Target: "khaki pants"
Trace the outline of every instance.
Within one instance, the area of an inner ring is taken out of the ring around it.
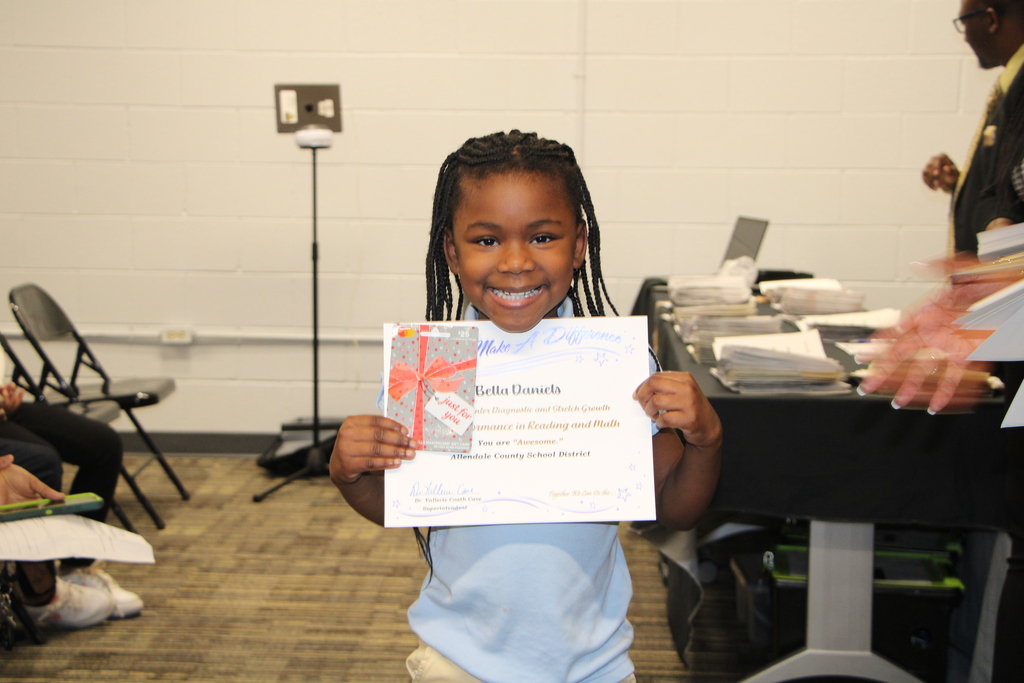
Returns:
[[[478,679],[470,675],[432,648],[421,641],[419,647],[407,658],[406,665],[413,683],[484,683]],[[631,675],[620,683],[636,683],[635,675]]]

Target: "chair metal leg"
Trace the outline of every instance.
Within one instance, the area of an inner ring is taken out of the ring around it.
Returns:
[[[0,562],[0,642],[5,650],[12,650],[19,620],[21,625],[36,644],[44,644],[46,640],[25,608],[20,598],[14,591],[13,563],[5,562]]]
[[[124,529],[133,533],[138,533],[134,526],[115,499],[111,499],[110,504],[110,508],[120,521]]]
[[[4,650],[12,650],[18,626],[17,616],[12,603],[16,597],[11,588],[11,584],[6,561],[0,575],[0,643]]]
[[[169,463],[148,434],[134,415],[130,408],[125,407],[124,411],[136,428],[137,432],[159,463],[167,475],[178,490],[182,500],[190,500],[190,493],[186,490]]]
[[[0,618],[3,618],[0,622],[0,645],[3,649],[8,651],[12,650],[15,640],[16,628],[16,621],[13,625],[7,618],[4,612],[4,608],[0,607]]]
[[[45,643],[46,639],[41,632],[36,624],[28,613],[24,605],[16,596],[12,603],[12,608],[25,630],[36,644],[41,645]]]
[[[164,529],[166,525],[151,503],[148,498],[138,485],[133,475],[122,465],[121,470],[122,476],[146,511],[152,519],[158,529]]]

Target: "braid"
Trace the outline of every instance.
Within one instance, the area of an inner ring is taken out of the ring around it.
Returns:
[[[446,230],[450,230],[450,219],[447,228],[443,227],[458,181],[457,173],[452,170],[458,153],[452,153],[442,164],[434,196],[432,222],[426,266],[427,301],[426,320],[450,320],[452,311],[452,287],[444,251],[444,242]],[[460,309],[462,291],[460,286]]]
[[[434,196],[430,238],[426,263],[427,293],[426,320],[444,320],[461,319],[464,297],[458,277],[450,274],[445,256],[445,237],[452,229],[455,212],[461,200],[461,181],[465,178],[480,180],[492,175],[511,173],[533,173],[542,174],[563,185],[568,199],[576,214],[577,222],[587,225],[589,274],[586,261],[574,274],[573,285],[568,295],[578,315],[587,312],[592,316],[604,316],[606,302],[614,314],[618,314],[610,299],[603,277],[600,261],[600,233],[590,193],[572,150],[568,145],[538,137],[536,133],[523,133],[517,130],[467,140],[462,147],[447,157],[440,169]],[[452,279],[459,294],[457,304],[453,300]],[[584,292],[585,310],[579,295],[580,283]]]
[[[601,293],[614,314],[618,315],[617,310],[612,302],[607,290],[602,271],[600,257],[600,231],[596,228],[597,222],[591,196],[583,178],[582,172],[578,170],[581,195],[581,202],[584,209],[588,224],[594,226],[589,235],[588,246],[595,290],[599,287]],[[599,315],[604,315],[603,305],[600,296],[597,299],[597,306],[600,311]],[[586,280],[584,284],[586,290]]]

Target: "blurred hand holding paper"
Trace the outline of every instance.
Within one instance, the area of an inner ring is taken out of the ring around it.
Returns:
[[[409,340],[425,345],[421,332],[471,330],[478,335],[472,353],[475,363],[474,396],[458,395],[473,406],[470,444],[466,445],[457,437],[429,440],[426,427],[421,443],[434,444],[397,469],[385,471],[385,525],[389,527],[557,522],[646,520],[655,519],[651,422],[631,394],[650,374],[645,316],[614,318],[547,319],[525,334],[506,334],[489,322],[422,323],[384,326],[384,359],[390,375],[388,410],[417,411],[407,400],[420,390],[425,411],[432,395],[464,391],[466,378],[454,390],[448,383],[469,368],[465,351],[458,359],[437,348],[439,356],[399,358],[392,344],[405,349]],[[404,362],[399,376],[407,406],[398,406],[394,367]],[[408,379],[405,367],[415,368],[415,383]],[[404,337],[395,330],[415,329],[414,335]]]
[[[912,358],[906,360],[893,369],[885,380],[872,394],[881,397],[896,396],[904,383],[914,372],[920,376],[922,365],[930,369],[921,378],[921,385],[911,399],[903,405],[901,409],[928,409],[933,396],[951,369],[950,363],[940,349],[927,347],[919,350]],[[954,394],[939,412],[945,414],[969,412],[975,408],[978,400],[992,394],[992,386],[990,382],[990,374],[983,365],[978,364],[955,370],[958,374],[962,372]],[[869,375],[876,371],[873,365],[866,370]]]

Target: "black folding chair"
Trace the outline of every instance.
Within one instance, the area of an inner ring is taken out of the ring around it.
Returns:
[[[157,461],[179,492],[183,500],[188,500],[190,495],[165,457],[134,414],[133,409],[156,404],[174,392],[175,386],[174,378],[137,378],[112,380],[64,311],[43,289],[34,284],[24,284],[13,288],[9,295],[11,309],[26,337],[44,364],[37,384],[44,397],[51,396],[72,403],[89,403],[106,400],[114,401],[130,420],[152,455],[125,479],[139,496],[135,479],[153,460]],[[43,343],[57,340],[74,341],[77,345],[73,367],[67,380],[43,348]],[[93,372],[100,381],[86,384],[80,381],[83,369]],[[149,505],[147,510],[158,528],[164,528],[164,523]]]
[[[23,389],[37,401],[47,401],[43,393],[11,346],[4,335],[0,332],[0,345],[12,364],[11,381]],[[110,423],[120,415],[121,410],[116,402],[109,400],[100,400],[88,402],[64,402],[56,404],[84,417],[106,423]],[[151,516],[156,515],[154,522],[159,521],[158,528],[163,528],[163,522],[156,513],[148,499],[135,482],[134,478],[122,464],[121,473],[139,501]],[[115,499],[110,500],[110,508],[118,518],[125,529],[134,533],[136,529]]]

